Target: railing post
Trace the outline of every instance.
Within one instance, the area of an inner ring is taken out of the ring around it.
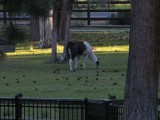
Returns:
[[[89,120],[88,115],[88,98],[86,98],[84,99],[85,103],[85,120]]]
[[[20,101],[21,96],[22,98],[22,94],[17,94],[15,97],[15,118],[16,120],[20,120],[22,116],[22,109],[21,106],[22,108]]]
[[[107,102],[106,100],[104,106],[105,104],[105,119],[108,120],[109,120],[110,109],[110,105],[112,102],[112,100],[108,100]]]

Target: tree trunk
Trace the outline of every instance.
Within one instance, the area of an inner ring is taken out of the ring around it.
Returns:
[[[69,29],[71,17],[72,5],[72,1],[70,0],[62,0],[61,5],[61,6],[56,8],[56,2],[57,2],[59,1],[55,1],[55,6],[54,6],[55,8],[53,12],[53,20],[54,18],[53,23],[53,32],[52,47],[52,56],[51,60],[52,62],[56,62],[57,58],[57,51],[56,53],[57,47],[57,41],[58,39],[63,40],[64,40],[64,53],[66,53],[66,46],[68,42],[69,34]]]
[[[51,37],[52,31],[51,27],[52,23],[53,22],[52,17],[48,17],[47,19],[42,18],[41,17],[39,21],[40,31],[40,47],[42,48],[46,48],[51,47]]]
[[[65,17],[64,20],[65,18],[63,25],[64,29],[63,29],[61,37],[62,36],[64,40],[64,46],[63,53],[65,56],[66,57],[67,57],[67,53],[66,48],[69,40],[69,36],[70,24],[71,19],[72,7],[71,3],[68,4],[68,5],[64,7],[64,13]],[[71,1],[66,1],[66,2],[70,2]],[[65,5],[65,1],[64,3]]]
[[[64,40],[65,38],[65,33],[66,29],[65,31],[66,24],[69,24],[70,26],[70,20],[72,9],[72,2],[69,0],[62,0],[61,6],[58,18],[59,19],[58,26],[58,39],[60,40]],[[69,16],[69,22],[68,22],[67,18],[68,19]]]
[[[63,0],[62,1],[62,2],[60,10],[59,14],[58,18],[59,16],[58,21],[59,19],[58,24],[58,39],[59,41],[63,40],[63,38],[62,33],[64,32],[62,32],[64,28],[63,27],[64,20],[65,16],[64,11],[65,13],[64,8],[64,4]]]
[[[57,20],[58,16],[58,12],[57,11],[53,11],[53,27],[52,40],[52,53],[51,62],[55,63],[57,59],[57,29],[58,27],[57,28],[58,24],[57,22],[59,22]]]
[[[158,21],[159,18],[157,13],[159,13],[158,6],[158,4],[159,0],[132,0],[132,22],[130,35],[129,50],[128,66],[126,82],[125,94],[124,113],[124,120],[157,120],[157,109],[158,87],[159,65],[159,45],[160,47],[159,40],[159,22],[160,20]]]
[[[30,50],[33,50],[33,41],[39,41],[40,40],[39,27],[39,18],[34,17],[36,16],[31,15],[30,20],[31,18],[30,22],[31,20],[30,25],[31,23],[31,37],[30,46]]]
[[[34,17],[36,16],[31,15],[31,35],[32,41],[39,40],[40,36],[39,38],[39,18]]]

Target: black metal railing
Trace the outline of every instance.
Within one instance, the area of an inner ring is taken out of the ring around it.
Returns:
[[[15,98],[0,98],[0,120],[123,120],[123,100],[91,100],[86,98],[84,99],[62,99],[42,98],[28,98],[24,97],[23,98],[21,94],[15,96]],[[158,110],[158,119],[160,120],[160,113]]]
[[[16,95],[15,98],[0,98],[0,120],[98,120],[104,120],[108,119],[108,109],[107,109],[110,103],[110,101],[98,100],[78,99],[61,99],[41,98],[30,98],[22,97],[22,95]]]

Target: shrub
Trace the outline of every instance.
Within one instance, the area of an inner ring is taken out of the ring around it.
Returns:
[[[125,12],[119,12],[116,14],[114,13],[110,16],[114,18],[120,18],[118,20],[110,21],[110,24],[117,25],[130,25],[131,23],[130,19],[131,15],[131,14],[132,13],[128,12],[123,13]]]

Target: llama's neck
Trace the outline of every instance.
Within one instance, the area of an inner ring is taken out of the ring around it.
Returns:
[[[89,57],[90,58],[94,65],[96,65],[96,63],[98,59],[94,53],[92,49],[92,48],[88,42],[84,41],[85,46],[86,44],[87,50],[88,51],[86,51]]]
[[[89,57],[93,63],[94,64],[96,65],[97,59],[98,59],[94,53],[93,54],[93,50],[89,55]]]

